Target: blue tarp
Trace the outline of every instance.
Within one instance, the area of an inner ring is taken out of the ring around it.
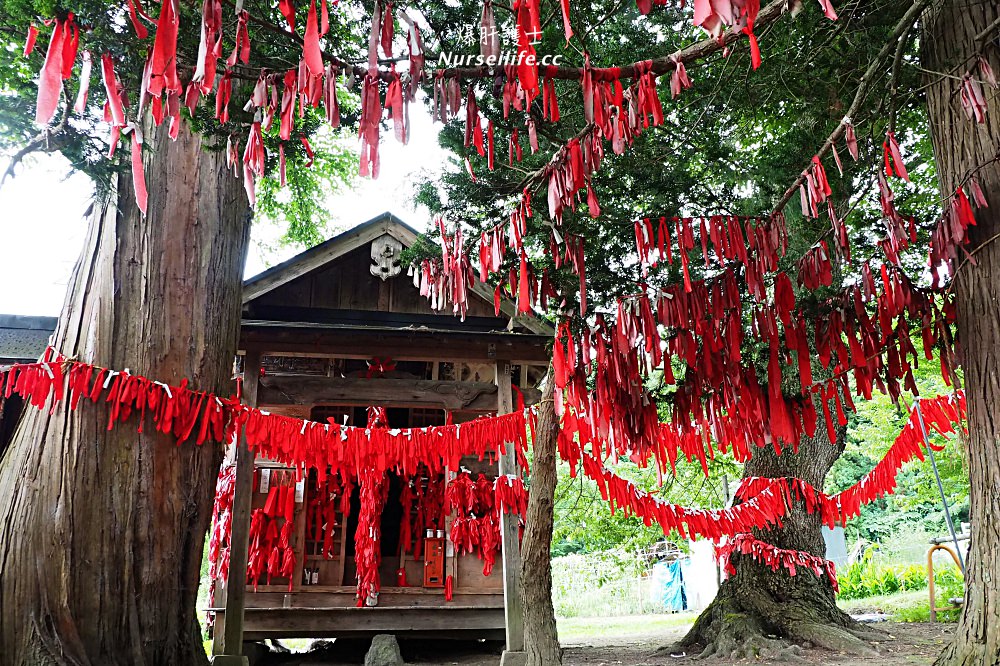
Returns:
[[[677,560],[669,562],[662,561],[654,564],[651,575],[655,594],[660,596],[665,610],[672,611],[678,611],[685,610],[687,606],[681,562]]]

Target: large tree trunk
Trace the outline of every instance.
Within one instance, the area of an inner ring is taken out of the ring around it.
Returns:
[[[137,435],[138,418],[107,431],[107,408],[84,401],[74,413],[64,401],[51,411],[28,407],[0,466],[0,663],[5,665],[74,664],[170,665],[206,663],[195,612],[200,566],[221,448],[212,444],[178,446],[173,438],[147,428]],[[193,388],[231,393],[230,374],[238,336],[242,272],[248,240],[248,204],[240,182],[226,171],[224,151],[206,152],[185,126],[176,142],[168,140],[165,126],[148,132],[147,171],[150,215],[143,220],[136,206],[130,180],[124,177],[108,205],[93,205],[85,247],[73,275],[55,337],[55,347],[69,357],[174,383],[188,377]]]
[[[538,422],[532,447],[533,455],[530,487],[525,529],[521,545],[521,592],[524,616],[524,639],[528,666],[554,666],[562,663],[562,653],[558,638],[552,598],[551,548],[554,516],[554,498],[557,481],[557,469],[556,465],[558,425],[554,412],[553,395],[553,373],[550,365],[545,389],[539,405]]]
[[[955,279],[958,324],[969,409],[968,450],[972,535],[966,573],[966,598],[955,638],[936,662],[941,665],[1000,665],[1000,583],[996,574],[1000,569],[1000,423],[1000,244],[1000,165],[995,161],[1000,153],[1000,104],[996,91],[983,86],[988,103],[985,125],[968,120],[960,105],[960,81],[947,76],[928,75],[928,112],[941,192],[948,197],[974,172],[989,202],[989,208],[976,210],[977,227],[970,227],[971,244],[967,248],[976,261],[963,264]],[[961,76],[973,66],[980,47],[995,71],[1000,73],[1000,57],[996,45],[1000,7],[994,0],[942,0],[933,4],[924,17],[921,61],[925,69]],[[992,25],[988,40],[976,43],[977,33]],[[972,75],[982,79],[978,69]]]
[[[873,653],[862,639],[875,637],[837,607],[832,586],[826,577],[819,578],[811,571],[800,571],[794,577],[780,567],[776,572],[748,557],[734,554],[732,559],[737,573],[723,582],[716,597],[681,642],[684,647],[703,646],[703,655],[737,659],[764,656],[794,656],[798,649],[794,644],[809,643],[835,650],[862,654]],[[757,448],[744,468],[744,477],[796,477],[822,489],[826,474],[844,449],[846,429],[838,429],[838,442],[830,443],[825,426],[820,425],[814,438],[802,438],[797,454],[787,449],[778,457],[772,448]],[[825,546],[819,514],[810,514],[800,502],[788,514],[780,528],[754,531],[756,538],[781,548],[804,551],[819,557],[825,557]]]

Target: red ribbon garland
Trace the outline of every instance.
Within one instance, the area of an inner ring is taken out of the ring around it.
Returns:
[[[665,535],[676,529],[683,538],[699,536],[717,540],[723,536],[731,536],[754,529],[779,525],[794,500],[803,501],[810,513],[819,513],[825,525],[832,527],[858,515],[862,505],[894,492],[897,474],[904,464],[916,458],[923,459],[921,435],[914,411],[884,458],[856,484],[830,497],[800,479],[752,477],[742,480],[737,496],[744,502],[729,509],[715,510],[694,509],[664,502],[607,469],[600,458],[586,450],[584,444],[575,439],[573,429],[564,427],[560,432],[558,446],[560,457],[571,465],[574,474],[579,462],[584,475],[596,483],[603,499],[609,503],[612,513],[619,509],[638,517],[648,526],[659,523]],[[926,425],[943,434],[955,431],[954,425],[966,417],[965,393],[958,392],[957,397],[947,395],[921,401],[921,408]]]
[[[70,409],[75,410],[82,398],[109,405],[108,430],[136,413],[140,415],[138,430],[143,432],[145,415],[150,417],[157,431],[173,434],[180,444],[192,438],[198,446],[208,440],[232,442],[239,428],[245,425],[249,447],[263,456],[302,471],[312,466],[318,470],[322,486],[328,468],[355,478],[362,470],[395,471],[412,477],[422,464],[435,473],[447,468],[458,469],[461,457],[474,456],[481,460],[513,446],[520,465],[526,469],[527,428],[535,416],[530,410],[478,419],[462,424],[398,430],[358,428],[331,423],[325,424],[272,414],[239,403],[234,397],[224,399],[207,392],[191,391],[184,379],[179,386],[171,386],[137,375],[64,359],[49,348],[39,363],[11,365],[0,372],[0,391],[7,398],[16,392],[37,408],[69,399]]]
[[[835,565],[833,562],[806,552],[780,548],[757,539],[749,533],[742,533],[731,538],[726,544],[716,547],[716,556],[721,567],[730,575],[735,575],[736,569],[733,563],[733,555],[746,555],[777,572],[779,568],[785,569],[790,576],[796,576],[799,568],[811,569],[818,577],[827,576],[835,592],[839,591]]]

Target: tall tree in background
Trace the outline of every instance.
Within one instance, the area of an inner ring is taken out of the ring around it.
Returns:
[[[1000,5],[991,0],[968,2],[942,0],[931,4],[923,20],[920,61],[926,72],[928,117],[942,198],[948,198],[973,175],[977,178],[990,206],[976,210],[976,226],[970,229],[969,257],[962,261],[953,283],[958,309],[958,329],[962,337],[962,362],[969,398],[968,460],[970,483],[971,547],[966,565],[966,595],[956,637],[935,663],[940,666],[1000,665],[1000,594],[996,573],[1000,568],[1000,493],[1000,409],[1000,297],[996,286],[1000,284],[1000,148],[1000,97],[987,87],[984,123],[974,123],[960,105],[962,76],[984,77],[978,58],[984,58],[994,72],[1000,71],[998,32],[1000,28]]]
[[[33,150],[58,151],[95,180],[87,240],[73,274],[54,338],[55,349],[70,358],[176,383],[187,378],[191,387],[223,395],[232,393],[231,371],[238,337],[242,278],[252,216],[241,174],[242,150],[231,165],[226,139],[239,145],[253,119],[237,109],[251,90],[241,81],[255,80],[260,67],[288,68],[286,56],[302,49],[289,34],[254,25],[245,33],[254,44],[254,61],[232,66],[235,90],[231,119],[217,119],[214,99],[184,117],[171,140],[169,119],[154,128],[149,105],[138,109],[144,62],[157,38],[154,20],[122,21],[122,6],[84,0],[67,7],[28,0],[1,0],[0,17],[4,47],[0,70],[4,102],[0,120],[0,145],[18,148],[6,176],[16,175],[17,163]],[[50,410],[28,409],[0,463],[0,607],[0,664],[198,664],[207,662],[195,613],[202,556],[221,451],[217,446],[184,444],[147,426],[137,435],[126,425],[106,430],[109,415],[103,405],[85,404],[73,412],[64,401]],[[351,175],[344,149],[330,148],[311,170],[302,137],[311,136],[323,122],[322,111],[303,107],[294,140],[285,147],[289,177],[298,197],[282,209],[276,201],[276,138],[266,134],[270,178],[260,183],[258,203],[287,222],[290,241],[316,240],[319,192]],[[63,63],[74,72],[58,97],[54,123],[40,132],[34,127],[36,83],[50,35],[68,23],[71,8],[83,34],[80,55],[86,49],[94,62],[89,101],[81,113],[71,110],[81,83],[80,60]],[[125,133],[117,162],[106,160],[108,127],[97,120],[106,97],[101,75],[105,53],[123,87],[126,118],[146,134],[142,154],[148,198],[144,216],[129,167],[132,135]],[[180,12],[176,65],[185,84],[191,78],[198,46],[199,7],[173,3]],[[19,43],[29,24],[54,15],[60,22],[38,36],[39,47],[24,61]],[[238,28],[229,8],[224,40],[228,54]],[[350,35],[348,24],[335,18],[330,39]],[[256,16],[284,20],[268,3]]]
[[[788,202],[785,191],[833,132],[846,159],[839,119],[849,112],[863,146],[860,163],[846,163],[844,179],[833,178],[838,216],[848,215],[854,263],[843,262],[831,288],[797,294],[797,308],[821,315],[824,300],[855,280],[861,262],[880,259],[880,211],[873,187],[887,121],[904,127],[910,166],[925,165],[906,192],[905,211],[917,215],[919,240],[901,260],[917,276],[926,260],[926,238],[937,217],[928,143],[926,139],[912,35],[923,4],[896,2],[842,2],[839,21],[831,24],[809,8],[794,19],[782,17],[779,25],[758,26],[764,61],[760,69],[752,73],[745,44],[738,42],[727,57],[718,58],[708,46],[698,61],[686,64],[695,87],[665,105],[666,123],[643,133],[622,156],[607,155],[592,182],[602,214],[590,220],[585,204],[565,213],[560,231],[585,237],[590,308],[586,316],[613,308],[617,296],[634,293],[637,286],[662,287],[682,279],[677,265],[642,275],[636,262],[632,221],[643,216],[721,214],[766,215],[777,201]],[[804,574],[793,579],[744,558],[735,558],[736,572],[684,642],[704,645],[707,653],[736,656],[785,651],[787,645],[768,636],[861,653],[871,652],[864,639],[878,638],[837,608],[829,581]],[[498,87],[476,87],[479,108],[497,127],[497,146],[505,146],[514,128],[519,129],[526,159],[508,167],[506,150],[498,149],[496,170],[491,172],[464,139],[461,119],[445,127],[441,140],[461,161],[468,158],[477,177],[471,179],[461,167],[441,183],[425,183],[420,198],[451,221],[472,227],[471,236],[504,220],[512,202],[550,155],[585,126],[578,82],[556,82],[561,122],[546,122],[538,101],[528,110],[538,134],[539,154],[529,157],[523,115],[502,113]],[[594,66],[620,65],[677,53],[697,35],[684,28],[687,14],[668,5],[640,19],[631,7],[615,8],[573,6],[573,29]],[[842,427],[834,443],[822,432],[801,442],[797,455],[787,446],[780,457],[768,448],[758,449],[744,469],[744,476],[797,477],[819,487],[844,446]],[[798,504],[781,527],[756,534],[770,544],[823,556],[825,551],[819,518]],[[529,222],[536,271],[546,267],[563,294],[574,294],[576,277],[555,269],[548,254],[548,224],[542,202]],[[793,238],[782,269],[794,274],[794,261],[828,232],[824,221],[798,218],[798,192],[794,189],[796,206],[785,208]],[[468,7],[445,8],[423,4],[431,26],[457,26],[476,21]],[[582,55],[561,50],[561,31],[546,32],[538,52],[562,52],[571,65],[582,66]],[[767,356],[749,340],[744,354],[766,383]],[[695,249],[690,262],[693,278],[702,277],[700,257]],[[441,51],[462,51],[461,43],[447,43]],[[560,314],[573,316],[573,302],[564,305]],[[798,387],[787,387],[786,397],[797,399]],[[824,371],[816,360],[813,373],[820,378]],[[634,31],[636,20],[650,29]],[[832,172],[829,152],[823,156]]]

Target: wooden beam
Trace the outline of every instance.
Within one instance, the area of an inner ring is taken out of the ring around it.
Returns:
[[[330,637],[374,634],[379,633],[406,634],[412,632],[422,632],[450,638],[457,634],[475,637],[486,635],[481,633],[502,630],[504,619],[502,609],[461,605],[436,606],[355,608],[351,607],[306,607],[246,609],[246,625],[248,637],[256,639],[291,637]]]
[[[242,655],[243,632],[246,586],[245,579],[246,575],[255,456],[248,448],[245,432],[241,431],[237,445],[235,461],[236,467],[231,534],[229,577],[226,586],[226,620],[220,644],[218,634],[214,636],[213,654],[227,658],[216,660],[220,663],[235,663]],[[244,361],[243,403],[256,407],[262,354],[257,350],[248,350]]]
[[[504,511],[501,515],[501,530],[506,638],[506,651],[518,653],[524,651],[524,619],[519,588],[520,566],[519,516]],[[501,415],[513,412],[513,398],[511,376],[511,363],[499,360],[496,364],[496,378],[498,390],[497,413]],[[520,476],[521,472],[518,465],[513,446],[508,446],[506,453],[499,457],[499,474]]]
[[[549,354],[546,347],[550,338],[542,335],[506,333],[473,333],[426,330],[327,325],[289,324],[251,320],[244,320],[241,328],[240,349],[259,349],[274,354],[370,359],[374,355],[389,356],[396,360],[491,362],[498,358],[509,359],[514,363],[548,364]]]
[[[269,375],[260,378],[259,405],[298,405],[335,404],[367,406],[372,405],[389,405],[399,407],[419,407],[434,406],[453,411],[472,411],[491,412],[497,409],[497,386],[491,383],[408,379],[341,377],[326,377],[311,375]],[[523,389],[526,404],[534,404],[541,398],[538,389]]]

